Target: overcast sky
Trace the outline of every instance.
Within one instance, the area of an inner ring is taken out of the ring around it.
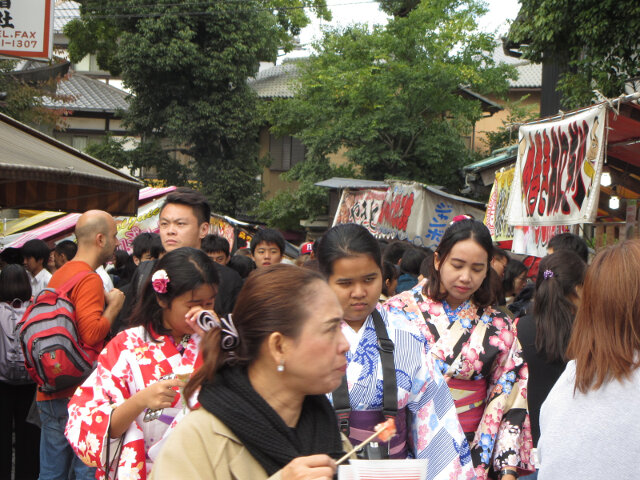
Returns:
[[[327,3],[333,14],[332,22],[322,22],[316,19],[306,28],[301,32],[300,39],[302,45],[307,46],[315,39],[320,38],[322,25],[344,26],[354,23],[386,23],[386,15],[378,9],[378,2],[372,0],[328,0]],[[518,0],[485,0],[490,11],[479,20],[479,26],[482,31],[492,32],[497,30],[498,34],[506,33],[508,29],[508,22],[515,19],[520,7]],[[294,54],[295,57],[301,54]]]

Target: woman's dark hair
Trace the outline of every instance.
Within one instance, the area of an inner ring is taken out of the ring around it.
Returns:
[[[568,345],[577,308],[572,301],[572,297],[577,295],[576,287],[583,284],[587,267],[585,263],[579,255],[570,250],[560,250],[542,259],[539,265],[534,298],[533,312],[536,328],[535,346],[538,353],[545,356],[548,362],[566,361],[566,350]]]
[[[228,267],[234,270],[244,279],[248,277],[251,272],[257,268],[255,263],[252,258],[246,256],[240,255],[233,255],[227,264]]]
[[[325,281],[321,274],[312,270],[286,264],[279,264],[258,269],[249,276],[239,294],[231,317],[239,335],[239,345],[231,352],[220,349],[220,329],[213,329],[206,333],[202,342],[203,365],[193,376],[184,390],[185,398],[189,398],[203,383],[211,381],[218,370],[225,363],[246,366],[250,365],[258,358],[262,345],[272,333],[279,332],[289,338],[297,338],[309,314],[307,307],[310,300],[315,294],[314,284]]]
[[[333,272],[333,264],[338,260],[363,254],[369,255],[380,269],[382,272],[381,258],[379,244],[373,235],[364,227],[360,225],[350,223],[336,225],[325,233],[319,243],[317,258],[319,262],[320,270],[328,279]]]
[[[502,283],[502,291],[505,296],[509,296],[514,294],[515,287],[514,283],[517,277],[523,273],[527,273],[528,269],[523,263],[517,260],[510,258],[507,263],[504,270],[504,275]]]
[[[391,263],[392,262],[384,261],[382,264],[382,292],[386,297],[390,296],[390,292],[388,292],[386,281],[389,280],[390,282],[396,279],[400,276],[400,270],[398,266]]]
[[[24,302],[30,300],[32,293],[31,285],[26,271],[22,265],[12,264],[8,264],[0,273],[0,301],[11,304],[14,300],[18,299]]]
[[[489,270],[490,283],[492,299],[491,302],[492,305],[500,306],[505,305],[506,302],[503,291],[503,283],[498,274],[493,267],[490,267]]]
[[[422,275],[423,278],[428,278],[434,266],[433,261],[434,253],[430,249],[426,254],[420,265],[419,275]]]
[[[455,244],[468,239],[472,239],[487,252],[487,274],[477,291],[473,293],[471,298],[477,307],[484,308],[491,304],[492,300],[492,294],[490,282],[489,270],[494,248],[492,242],[491,236],[486,226],[478,221],[469,219],[455,222],[446,229],[442,238],[434,254],[434,262],[437,256],[440,265],[443,265]],[[424,289],[424,294],[430,298],[437,301],[444,301],[449,293],[440,291],[441,283],[439,270],[434,267],[431,271]]]
[[[403,253],[401,261],[400,266],[402,273],[406,273],[412,275],[416,277],[420,275],[420,267],[423,260],[427,255],[425,251],[419,248],[414,247],[410,247]]]
[[[204,284],[217,285],[219,281],[216,269],[213,260],[200,250],[189,247],[182,247],[168,253],[158,260],[152,273],[146,281],[141,295],[129,319],[129,324],[133,326],[138,325],[144,326],[151,338],[155,338],[153,334],[166,334],[170,332],[163,326],[162,309],[157,300],[162,300],[170,306],[173,300],[183,294],[199,287]],[[169,279],[167,286],[167,292],[163,294],[157,293],[153,288],[151,281],[153,274],[159,270],[165,270]]]

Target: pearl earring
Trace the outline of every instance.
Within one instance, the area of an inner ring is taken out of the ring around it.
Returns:
[[[284,365],[284,361],[282,361],[277,367],[277,371],[280,372],[284,372],[285,368]]]

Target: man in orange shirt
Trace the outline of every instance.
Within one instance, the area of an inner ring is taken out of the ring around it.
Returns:
[[[114,289],[105,295],[101,278],[94,271],[112,256],[117,245],[115,221],[106,211],[92,210],[84,213],[78,220],[75,230],[78,246],[77,255],[55,272],[50,281],[48,287],[58,288],[78,273],[84,270],[91,272],[75,285],[70,293],[70,299],[75,307],[78,334],[84,343],[100,351],[113,321],[122,307],[124,296],[121,291]],[[37,403],[42,423],[40,457],[40,480],[68,479],[70,471],[74,471],[76,480],[95,479],[95,469],[85,465],[74,454],[64,435],[64,429],[68,418],[67,405],[76,387],[51,394],[37,393]]]

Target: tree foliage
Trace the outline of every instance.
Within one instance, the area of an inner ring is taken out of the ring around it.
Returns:
[[[154,167],[161,178],[173,182],[193,181],[211,200],[216,211],[233,215],[252,206],[259,199],[260,183],[256,179],[263,168],[258,158],[257,137],[260,119],[255,115],[257,98],[245,81],[256,74],[261,60],[274,61],[279,47],[290,45],[290,36],[309,22],[301,6],[312,7],[318,15],[329,16],[324,0],[234,0],[197,2],[193,1],[160,0],[152,4],[146,0],[80,0],[82,19],[68,23],[65,32],[71,40],[69,49],[72,61],[77,61],[89,53],[96,52],[100,67],[120,76],[133,93],[125,121],[131,133],[143,138],[138,148],[121,156],[130,167]],[[112,145],[106,143],[104,151],[113,158]]]
[[[48,81],[36,83],[27,83],[12,74],[18,62],[13,60],[0,60],[0,92],[4,93],[4,97],[0,102],[0,112],[24,123],[37,126],[42,125],[53,127],[61,117],[61,110],[45,108],[45,97],[56,99],[63,99],[56,92],[57,77]]]
[[[570,108],[589,104],[594,97],[593,90],[598,90],[607,97],[616,97],[623,93],[625,80],[638,75],[640,68],[639,42],[636,35],[640,28],[640,3],[636,0],[520,0],[521,10],[509,33],[509,40],[522,45],[525,57],[538,62],[544,58],[568,66],[568,72],[564,73],[559,83],[563,96],[563,104]]]
[[[507,117],[502,121],[502,125],[497,130],[486,133],[486,138],[482,141],[487,147],[486,155],[490,155],[495,150],[515,144],[518,140],[518,132],[519,126],[535,119],[539,117],[538,113],[539,109],[536,104],[524,105],[530,95],[526,95],[516,101],[507,101],[504,106],[505,110],[508,112]]]
[[[308,161],[318,161],[346,146],[348,159],[362,176],[369,179],[399,178],[443,185],[456,190],[462,185],[459,168],[470,160],[471,156],[461,137],[481,115],[480,103],[459,96],[459,86],[468,86],[482,93],[506,91],[510,67],[494,65],[490,56],[495,42],[489,34],[475,33],[475,19],[485,11],[476,1],[430,0],[422,2],[404,16],[396,16],[385,26],[356,25],[340,30],[329,30],[316,46],[317,54],[299,65],[300,76],[294,98],[274,101],[269,105],[267,114],[273,133],[293,135],[301,139],[309,151]],[[413,2],[395,2],[398,7]]]

